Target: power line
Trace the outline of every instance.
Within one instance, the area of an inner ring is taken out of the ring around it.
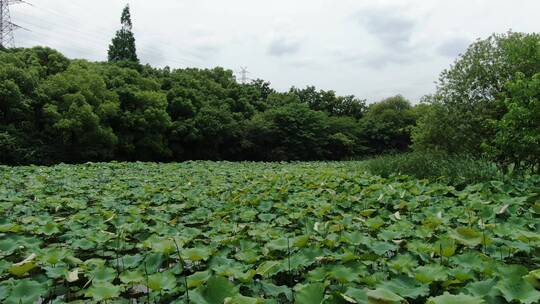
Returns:
[[[12,22],[11,21],[10,9],[9,6],[14,4],[25,3],[25,1],[19,0],[0,0],[0,48],[14,47],[14,38],[13,31],[22,27]]]

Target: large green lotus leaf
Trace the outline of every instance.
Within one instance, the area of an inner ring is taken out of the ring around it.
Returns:
[[[282,270],[282,263],[278,261],[265,261],[257,268],[256,273],[264,277],[272,276]]]
[[[47,235],[52,235],[60,232],[60,229],[58,228],[58,224],[57,224],[53,221],[49,221],[51,222],[48,222],[44,225],[39,227],[38,232]]]
[[[309,253],[305,252],[300,252],[295,254],[290,257],[290,261],[291,269],[294,270],[301,270],[315,263],[316,263],[316,259],[312,257]],[[288,268],[288,259],[286,265],[287,270]]]
[[[376,303],[380,303],[380,302],[388,304],[393,303],[399,303],[404,300],[402,297],[387,289],[383,288],[378,288],[374,290],[370,290],[367,292],[368,300],[371,304],[372,301]]]
[[[235,270],[232,274],[233,277],[240,282],[245,284],[250,283],[253,281],[253,277],[256,275],[256,271],[252,269],[249,270],[245,272],[237,269],[235,269]]]
[[[91,282],[99,283],[112,282],[116,276],[116,272],[113,268],[105,267],[100,267],[88,272],[86,276],[93,281]]]
[[[8,256],[12,254],[18,247],[18,243],[15,240],[11,239],[3,239],[5,240],[0,240],[0,255],[4,256]]]
[[[310,238],[309,235],[300,235],[302,236],[295,237],[295,238],[291,240],[291,245],[297,248],[302,248],[306,247],[308,243]]]
[[[101,301],[110,299],[118,297],[120,295],[121,287],[113,285],[107,282],[103,282],[94,284],[85,291],[85,297],[89,297],[93,298],[93,300],[97,301]]]
[[[248,210],[241,213],[240,214],[240,218],[245,221],[250,221],[254,220],[255,216],[259,213],[257,211],[253,210]]]
[[[486,302],[480,297],[476,297],[468,295],[460,294],[456,295],[450,294],[447,292],[442,295],[437,297],[432,297],[428,299],[427,304],[483,304]]]
[[[356,246],[369,243],[370,238],[363,233],[359,231],[356,231],[352,232],[346,232],[342,235],[342,239],[346,242]]]
[[[190,293],[190,300],[195,304],[223,304],[226,298],[233,297],[238,294],[238,288],[233,285],[228,279],[218,276],[214,276],[207,280],[206,286],[200,287],[194,291]]]
[[[307,281],[310,282],[315,282],[324,281],[328,275],[329,271],[328,267],[326,266],[320,266],[308,272],[306,276]]]
[[[64,249],[56,248],[50,248],[45,251],[42,255],[40,259],[42,262],[53,266],[59,263],[65,258],[67,253]]]
[[[86,250],[90,250],[95,248],[96,246],[97,245],[93,242],[85,238],[81,238],[73,241],[72,245],[74,249],[80,248],[81,249]]]
[[[526,266],[520,265],[515,264],[509,265],[504,264],[497,267],[497,275],[501,277],[502,279],[507,280],[513,280],[517,281],[521,280],[521,278],[527,275],[529,271],[528,270]]]
[[[364,304],[368,304],[369,301],[368,296],[366,290],[349,287],[342,295],[342,296],[346,302],[351,303]]]
[[[142,282],[144,280],[144,276],[140,271],[136,270],[134,271],[124,271],[121,275],[120,273],[120,278],[121,282],[125,283],[125,284]]]
[[[258,261],[262,257],[259,252],[253,249],[245,249],[241,251],[237,253],[236,253],[234,257],[240,261],[250,264],[252,264]]]
[[[243,295],[238,294],[233,297],[229,297],[224,300],[224,304],[261,304],[266,303],[261,299],[255,298],[243,296]]]
[[[173,240],[169,239],[155,239],[157,240],[152,240],[150,244],[149,244],[153,251],[167,255],[169,255],[175,251],[176,249]]]
[[[265,295],[271,296],[273,298],[277,298],[281,295],[285,295],[290,301],[292,298],[292,289],[287,286],[278,286],[272,283],[264,281],[261,282],[261,287]]]
[[[279,239],[273,240],[269,242],[265,245],[265,248],[269,251],[287,251],[290,247],[291,243],[289,239],[285,238],[281,238]]]
[[[149,253],[144,259],[143,266],[149,274],[150,273],[154,273],[159,271],[164,261],[164,258],[162,254],[153,252],[154,253]]]
[[[483,243],[483,237],[482,233],[468,227],[460,227],[451,231],[449,234],[449,236],[457,241],[462,244],[470,247],[474,247]]]
[[[483,254],[479,252],[475,251],[469,251],[463,254],[451,257],[452,264],[458,267],[469,269],[473,269],[478,271],[482,271],[489,263],[489,258]]]
[[[148,277],[148,287],[153,290],[158,291],[167,290],[171,290],[175,288],[176,286],[176,279],[174,275],[172,273],[168,272],[160,272],[162,273],[157,273],[153,274]]]
[[[488,280],[473,282],[469,283],[465,288],[468,294],[479,297],[485,299],[487,303],[499,303],[505,301],[500,297],[500,291],[494,286],[498,283],[496,279],[488,279]]]
[[[205,261],[210,257],[211,253],[212,253],[210,248],[204,247],[197,247],[199,248],[195,248],[183,249],[181,252],[182,257],[187,260],[193,261],[194,262],[201,261]]]
[[[342,284],[355,281],[359,279],[359,273],[354,270],[356,269],[349,267],[348,267],[341,265],[337,265],[332,268],[328,274],[329,276],[337,281]]]
[[[7,224],[0,224],[0,233],[4,233],[8,232],[17,233],[21,231],[22,230],[22,226],[19,225],[14,223],[9,223]]]
[[[134,268],[140,265],[141,261],[143,260],[143,256],[138,254],[134,254],[136,255],[126,255],[120,258],[122,267],[129,268]]]
[[[10,290],[10,285],[9,287],[6,283],[5,285],[0,285],[0,301],[8,297]]]
[[[405,276],[401,276],[387,281],[386,281],[376,286],[393,292],[398,295],[405,298],[415,299],[419,297],[427,296],[429,293],[429,285],[425,284],[420,284],[412,278]]]
[[[440,265],[427,265],[425,266],[421,266],[416,269],[416,273],[415,277],[417,281],[428,284],[434,281],[445,281],[448,277],[447,269]]]
[[[258,217],[261,221],[265,222],[269,222],[275,218],[276,216],[275,214],[265,213],[261,213],[263,214],[259,214]]]
[[[204,271],[202,272],[196,272],[193,274],[187,277],[188,288],[190,288],[197,287],[202,285],[209,279],[211,275],[209,271]]]
[[[314,284],[301,285],[297,285],[295,288],[296,291],[295,296],[295,304],[319,304],[323,302],[324,296],[325,287],[323,283],[312,283]]]
[[[3,303],[8,304],[35,304],[38,300],[46,291],[42,284],[32,280],[25,279],[16,281],[11,290],[8,297],[3,300]]]
[[[523,279],[519,280],[513,279],[503,279],[497,283],[496,288],[500,291],[503,296],[508,302],[517,301],[521,303],[528,304],[539,303],[540,299],[540,291],[536,290],[530,283]]]
[[[410,255],[408,254],[401,254],[403,255],[399,255],[388,262],[388,266],[393,270],[399,273],[407,273],[407,274],[411,273],[414,268],[415,270],[418,265],[418,261]]]
[[[381,217],[377,216],[377,217],[367,219],[364,223],[366,226],[372,230],[377,230],[381,227],[386,223]]]
[[[533,232],[526,230],[521,230],[517,231],[514,231],[514,235],[516,236],[517,240],[519,240],[523,242],[537,241],[540,240],[540,233]]]
[[[394,251],[400,248],[396,245],[391,243],[385,242],[376,241],[369,244],[368,243],[368,247],[376,254],[379,255],[383,255],[389,251]]]
[[[84,265],[88,267],[93,268],[105,267],[106,262],[107,261],[99,258],[92,258],[85,261],[84,260]]]
[[[69,269],[68,269],[67,265],[63,264],[64,265],[57,265],[53,267],[47,266],[43,267],[43,268],[46,272],[47,276],[50,278],[57,279],[63,277],[65,277],[68,273]]]

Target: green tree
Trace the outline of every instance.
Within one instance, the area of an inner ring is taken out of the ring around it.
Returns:
[[[133,25],[132,24],[130,10],[129,5],[126,5],[122,13],[121,20],[122,28],[116,32],[108,51],[108,58],[110,62],[126,61],[135,62],[139,62],[136,52],[135,38],[132,29]]]
[[[107,89],[103,79],[89,62],[80,61],[70,65],[66,71],[48,78],[40,87],[40,97],[43,101],[41,110],[43,131],[47,138],[51,152],[67,161],[108,160],[113,158],[115,146],[118,139],[112,128],[111,123],[119,113],[119,104],[117,95]]]
[[[359,119],[364,115],[367,108],[364,100],[357,99],[353,96],[337,96],[335,91],[326,91],[322,90],[318,91],[313,86],[309,86],[304,89],[298,89],[293,87],[290,92],[298,96],[301,102],[308,104],[311,109],[318,111],[324,111],[330,115],[339,116],[350,116]]]
[[[327,124],[326,122],[327,116],[324,112],[310,110],[307,105],[290,103],[285,105],[272,108],[265,112],[260,113],[254,116],[247,127],[248,137],[249,141],[254,144],[256,159],[273,160],[302,160],[325,159],[325,152],[324,148],[327,144],[328,140]]]
[[[426,97],[427,102],[437,105],[423,117],[414,132],[413,140],[416,149],[437,149],[449,152],[463,152],[477,154],[485,152],[482,148],[484,143],[493,140],[496,132],[495,124],[490,121],[501,119],[506,111],[505,105],[501,101],[501,95],[505,90],[505,84],[515,78],[516,73],[522,73],[527,77],[531,77],[540,71],[540,35],[509,32],[505,34],[495,34],[486,39],[476,41],[468,49],[449,69],[442,72],[437,87],[436,94]]]
[[[393,151],[403,151],[407,150],[411,142],[410,134],[412,128],[416,122],[416,118],[410,102],[400,95],[397,95],[373,104],[368,108],[367,112],[360,122],[363,129],[363,136],[372,153],[378,154]]]
[[[494,141],[490,147],[497,158],[506,163],[512,163],[518,166],[525,166],[539,172],[540,168],[540,73],[536,74],[532,77],[527,77],[521,73],[515,79],[506,85],[507,91],[504,98],[504,103],[508,110],[501,120],[495,122],[495,126],[497,130]]]

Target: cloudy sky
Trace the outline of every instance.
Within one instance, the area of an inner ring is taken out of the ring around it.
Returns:
[[[540,1],[536,0],[398,0],[392,1],[356,0],[113,0],[27,0],[34,5],[12,5],[12,21],[32,31],[17,30],[15,39],[17,46],[46,45],[59,50],[71,58],[84,58],[90,60],[106,60],[107,47],[115,31],[120,27],[119,19],[123,6],[130,2],[139,56],[142,62],[157,66],[186,67],[208,67],[221,66],[236,71],[247,65],[251,78],[260,78],[270,81],[276,89],[285,90],[292,86],[301,87],[312,85],[344,95],[352,94],[371,102],[400,93],[413,101],[433,91],[438,74],[452,63],[457,55],[465,50],[468,44],[478,38],[484,38],[495,32],[504,32],[508,30],[531,32],[538,31],[540,24],[537,13],[540,9]]]

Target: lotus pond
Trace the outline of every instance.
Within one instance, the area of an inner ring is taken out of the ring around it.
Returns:
[[[365,173],[360,162],[267,164],[263,163],[189,162],[180,164],[121,163],[19,167],[0,167],[0,303],[7,303],[251,303],[439,303],[540,303],[540,177],[506,183],[495,182],[473,185],[463,189],[400,176],[385,179]]]

